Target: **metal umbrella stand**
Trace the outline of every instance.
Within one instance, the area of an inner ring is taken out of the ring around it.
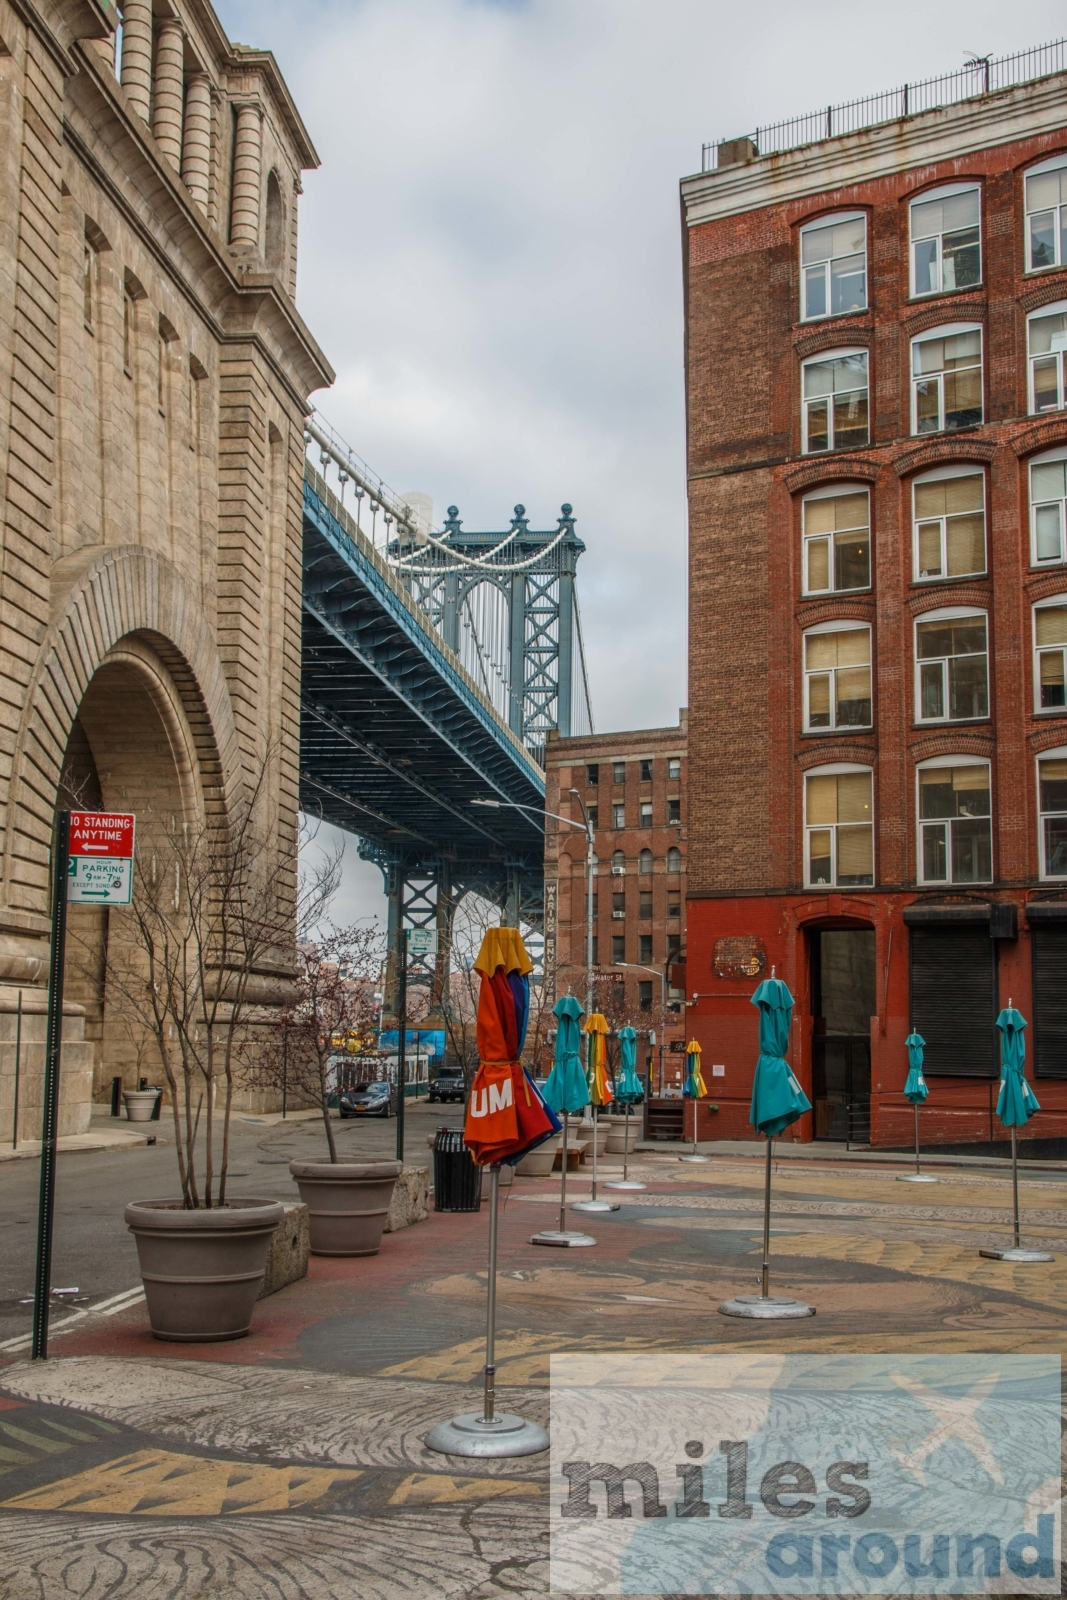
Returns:
[[[759,1013],[759,1054],[754,1079],[750,1121],[767,1138],[764,1195],[763,1256],[759,1295],[739,1295],[719,1306],[720,1313],[731,1317],[766,1319],[801,1318],[814,1315],[816,1308],[791,1298],[772,1296],[769,1291],[769,1256],[773,1138],[812,1107],[784,1057],[787,1048],[794,1001],[786,985],[773,974],[760,985],[751,998]]]
[[[582,1026],[589,1035],[589,1065],[588,1078],[592,1112],[593,1134],[593,1169],[590,1198],[573,1202],[571,1209],[581,1213],[610,1213],[620,1210],[620,1203],[597,1198],[598,1166],[598,1113],[600,1105],[610,1103],[613,1096],[606,1074],[606,1039],[608,1023],[601,1013],[592,1013]]]
[[[698,1102],[707,1092],[700,1070],[701,1045],[694,1039],[687,1045],[687,1077],[683,1093],[685,1098],[691,1098],[693,1102],[693,1146],[691,1154],[678,1158],[683,1162],[693,1164],[709,1164],[710,1158],[699,1153],[698,1148]]]
[[[917,1032],[912,1032],[906,1040],[909,1056],[909,1070],[903,1093],[913,1107],[914,1118],[915,1172],[898,1175],[898,1180],[914,1183],[935,1183],[939,1181],[935,1176],[921,1172],[919,1125],[919,1110],[929,1094],[923,1071],[925,1040]]]
[[[620,1050],[620,1071],[616,1089],[616,1102],[622,1101],[624,1108],[624,1167],[622,1179],[605,1183],[604,1187],[614,1191],[645,1191],[648,1185],[638,1180],[630,1180],[628,1176],[629,1130],[632,1105],[642,1091],[636,1075],[636,1032],[632,1027],[627,1026],[619,1030]]]
[[[1044,1263],[1055,1259],[1050,1253],[1021,1247],[1020,1238],[1017,1133],[1018,1127],[1026,1124],[1031,1116],[1042,1108],[1025,1078],[1025,1046],[1024,1031],[1028,1022],[1013,1006],[1009,997],[1008,1006],[997,1016],[996,1025],[1000,1031],[1002,1065],[1001,1084],[996,1111],[1002,1125],[1010,1127],[1012,1160],[1013,1216],[1013,1245],[1004,1249],[980,1249],[979,1256],[1022,1264]]]
[[[580,1037],[578,1022],[582,1014],[580,1005],[573,996],[567,995],[558,1000],[553,1010],[558,1022],[553,1067],[545,1086],[544,1098],[563,1119],[561,1154],[562,1165],[559,1222],[558,1228],[541,1230],[529,1239],[531,1244],[557,1248],[590,1247],[598,1242],[590,1234],[566,1228],[569,1113],[584,1109],[589,1100],[587,1083],[579,1059]]]

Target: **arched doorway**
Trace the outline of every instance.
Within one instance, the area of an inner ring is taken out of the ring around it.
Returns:
[[[868,923],[842,918],[806,927],[811,991],[812,1041],[812,1079],[815,1138],[864,1146],[870,1143],[871,1020],[877,1010],[876,990],[875,931]]]

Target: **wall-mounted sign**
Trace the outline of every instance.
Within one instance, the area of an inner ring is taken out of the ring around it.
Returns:
[[[757,936],[728,936],[716,940],[713,955],[713,969],[719,978],[733,979],[757,978],[764,970],[766,965],[766,948]]]

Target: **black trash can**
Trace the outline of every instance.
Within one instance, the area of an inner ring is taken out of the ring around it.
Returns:
[[[440,1128],[436,1135],[433,1148],[434,1166],[434,1210],[440,1212],[471,1212],[480,1210],[481,1190],[481,1175],[464,1143],[463,1131],[459,1129]]]

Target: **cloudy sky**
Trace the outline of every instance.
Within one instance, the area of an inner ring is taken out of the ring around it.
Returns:
[[[1057,0],[844,3],[840,0],[729,5],[701,0],[301,0],[214,0],[230,37],[275,52],[322,160],[320,171],[306,175],[301,216],[299,306],[339,377],[315,402],[343,437],[396,489],[431,493],[437,522],[454,502],[468,527],[503,528],[520,500],[536,526],[552,526],[562,501],[572,502],[587,549],[578,573],[597,730],[672,723],[685,700],[685,511],[679,177],[700,168],[701,141],[733,136],[788,116],[957,68],[967,52],[1004,54],[1060,36],[1064,18]],[[377,874],[353,870],[348,885],[354,907],[375,902]]]

